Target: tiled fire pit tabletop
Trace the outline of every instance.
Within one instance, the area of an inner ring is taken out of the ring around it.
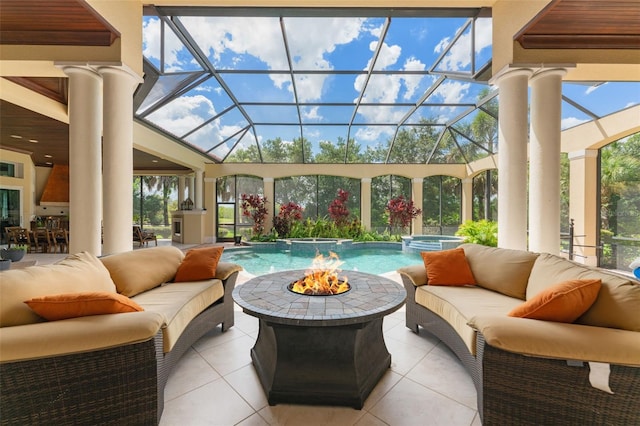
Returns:
[[[392,280],[376,275],[353,271],[342,271],[338,277],[347,276],[351,289],[343,294],[324,296],[311,296],[294,293],[287,288],[291,282],[304,277],[305,271],[301,270],[279,272],[256,277],[235,288],[232,296],[237,304],[241,306],[246,313],[275,323],[292,325],[333,326],[366,322],[371,319],[386,315],[399,309],[407,296],[404,288]]]
[[[390,365],[392,356],[387,351],[382,332],[382,322],[384,316],[399,309],[405,301],[406,293],[401,285],[384,277],[355,271],[342,271],[338,277],[347,276],[351,289],[339,295],[321,296],[301,295],[288,290],[289,283],[304,277],[305,270],[293,270],[258,276],[235,288],[233,292],[234,301],[248,314],[259,318],[259,335],[250,355],[270,404],[291,403],[352,406],[360,410],[366,398]]]

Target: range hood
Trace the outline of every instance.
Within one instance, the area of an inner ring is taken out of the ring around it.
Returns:
[[[41,206],[69,206],[69,165],[54,165],[48,179],[42,194],[40,201]]]

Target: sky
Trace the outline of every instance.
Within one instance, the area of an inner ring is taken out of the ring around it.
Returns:
[[[426,117],[440,124],[449,123],[476,102],[481,91],[491,87],[468,79],[491,59],[491,18],[481,18],[472,23],[468,18],[392,18],[387,26],[386,18],[363,18],[223,17],[178,17],[176,21],[187,36],[193,39],[220,79],[210,78],[168,103],[146,115],[146,119],[194,145],[223,158],[237,141],[244,147],[269,139],[279,137],[289,142],[303,134],[316,152],[321,140],[336,141],[338,137],[347,138],[349,122],[353,124],[349,136],[363,146],[374,146],[393,137],[398,121],[409,126]],[[205,71],[168,25],[162,27],[160,18],[145,16],[143,30],[143,54],[163,74],[148,99],[136,113],[144,113],[179,83]],[[563,94],[599,117],[640,102],[640,85],[636,83],[610,83],[595,85],[563,83]],[[563,102],[562,129],[568,128],[592,119],[589,114]],[[372,70],[386,73],[367,75],[361,72],[370,69],[376,52],[379,52]],[[295,105],[259,105],[263,103],[293,104],[296,98],[301,105],[299,111]],[[232,96],[242,105],[242,110],[233,107]],[[362,104],[354,115],[354,103]],[[471,120],[474,115],[470,114],[460,120]],[[164,33],[164,59],[161,54]],[[440,82],[442,72],[449,76]],[[285,41],[291,56],[286,56]],[[295,73],[290,73],[289,60]],[[249,120],[255,124],[253,133]]]

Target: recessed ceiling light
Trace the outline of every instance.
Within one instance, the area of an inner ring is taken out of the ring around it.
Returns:
[[[50,162],[45,162],[46,165],[51,165],[54,163]]]
[[[44,155],[45,158],[53,158],[53,156],[48,154]]]
[[[159,160],[155,159],[151,161],[154,163],[158,163],[158,161]]]
[[[39,141],[35,139],[29,139],[29,142],[34,143],[38,143]]]
[[[12,138],[18,139],[22,139],[22,136],[13,134],[9,136]]]

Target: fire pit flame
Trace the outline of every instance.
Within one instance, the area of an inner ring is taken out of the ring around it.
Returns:
[[[342,272],[339,268],[344,262],[339,260],[338,254],[330,252],[329,257],[325,258],[322,254],[318,254],[313,260],[311,268],[305,272],[305,277],[293,282],[289,286],[289,290],[297,293],[309,295],[333,295],[343,293],[350,289],[347,277],[338,278],[338,272]]]

